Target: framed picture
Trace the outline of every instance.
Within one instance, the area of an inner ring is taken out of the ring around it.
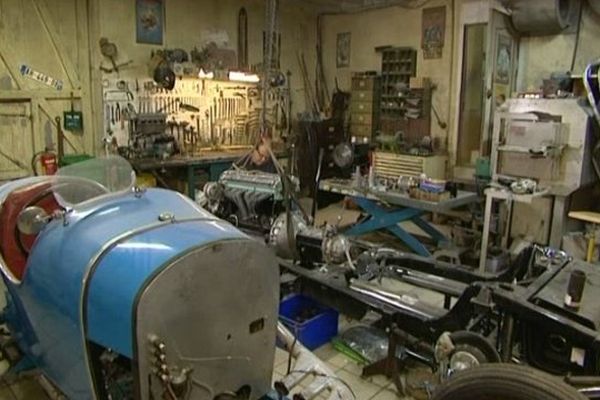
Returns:
[[[510,83],[512,64],[512,38],[506,34],[498,33],[496,40],[496,49],[495,72],[494,81],[499,84],[507,85]]]
[[[445,40],[446,18],[446,9],[445,5],[440,7],[436,7],[423,9],[422,16],[422,47],[425,59],[437,59],[442,57],[442,54]]]
[[[137,43],[148,44],[161,45],[163,44],[164,22],[164,0],[136,0],[136,39]]]
[[[344,33],[339,33],[337,36],[336,56],[337,62],[337,68],[345,68],[350,66],[351,46],[351,33],[348,32]]]

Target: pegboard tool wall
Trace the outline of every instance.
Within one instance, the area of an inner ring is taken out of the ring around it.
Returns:
[[[167,115],[168,132],[176,138],[182,147],[186,146],[185,138],[192,134],[202,147],[253,145],[257,139],[260,127],[261,101],[259,84],[205,79],[184,78],[177,80],[174,90],[168,91],[157,87],[152,80],[124,79],[112,79],[103,81],[104,132],[107,137],[116,138],[118,146],[127,146],[130,138],[130,119],[138,113],[162,113]],[[277,96],[270,96],[267,114],[271,120],[277,114],[278,102]],[[275,140],[280,135],[275,131]]]

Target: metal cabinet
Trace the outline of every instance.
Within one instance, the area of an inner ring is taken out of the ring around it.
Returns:
[[[358,142],[371,141],[375,134],[379,128],[380,92],[380,78],[376,76],[357,74],[352,78],[352,91],[350,109],[351,114],[350,135]]]

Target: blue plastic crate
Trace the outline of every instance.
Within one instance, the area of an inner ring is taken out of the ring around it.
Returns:
[[[322,305],[310,298],[299,294],[294,294],[285,298],[280,302],[279,315],[280,320],[286,325],[304,346],[311,350],[313,350],[327,343],[338,334],[338,327],[339,313],[332,309]],[[306,317],[302,315],[306,313]]]

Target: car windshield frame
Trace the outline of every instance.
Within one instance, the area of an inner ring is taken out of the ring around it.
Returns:
[[[95,158],[61,168],[52,179],[52,189],[56,199],[62,207],[72,209],[80,208],[99,199],[130,192],[135,187],[136,175],[130,163],[122,157],[113,155]]]

